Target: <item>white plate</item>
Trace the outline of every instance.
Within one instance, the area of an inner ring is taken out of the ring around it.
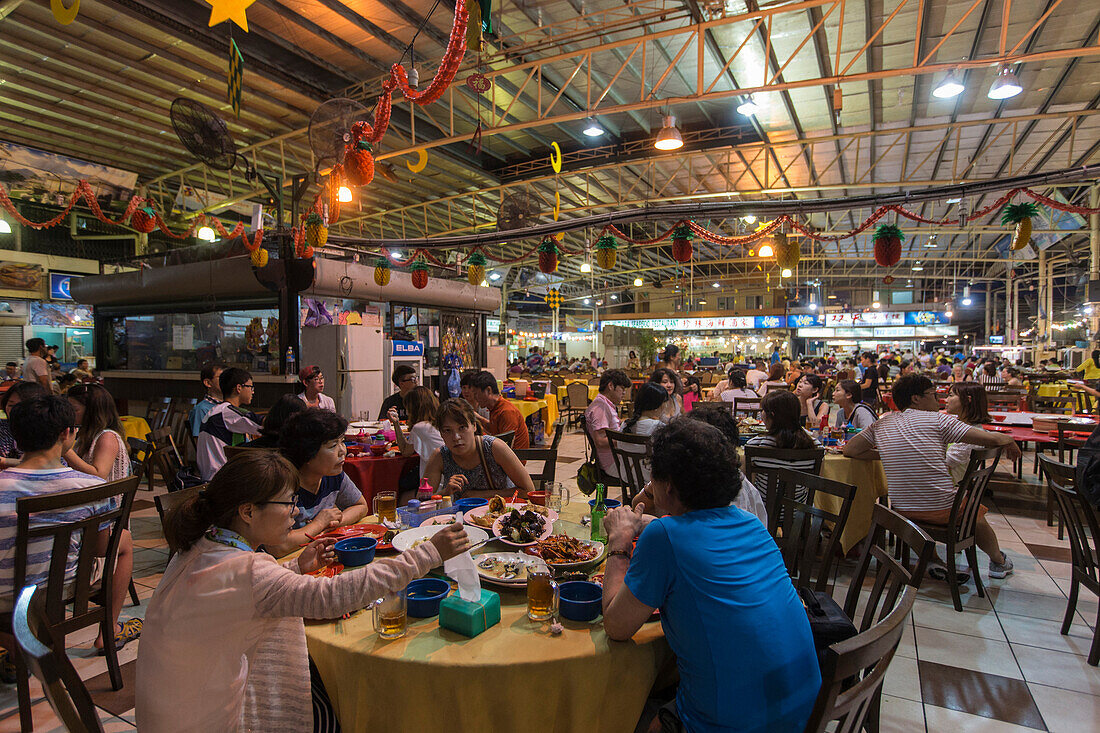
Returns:
[[[404,552],[411,548],[418,540],[430,538],[432,536],[446,525],[432,525],[416,527],[399,533],[392,539],[392,545],[397,551]],[[472,544],[486,540],[490,537],[485,531],[475,527],[466,527],[467,536]]]
[[[479,565],[488,558],[496,559],[505,562],[514,562],[521,563],[528,568],[534,568],[547,569],[546,563],[540,558],[516,552],[490,552],[478,555],[473,558],[477,567],[479,576],[484,582],[505,587],[526,586],[526,574],[522,573],[514,579],[506,580],[491,574]]]
[[[463,515],[457,511],[454,515],[438,515],[423,521],[421,527],[441,525],[446,525],[463,522]]]
[[[593,558],[586,560],[571,562],[547,563],[554,569],[558,571],[579,570],[586,566],[596,564],[603,560],[606,549],[605,545],[601,541],[578,538],[581,543],[586,544],[596,549],[597,553]],[[534,548],[533,544],[525,548],[526,553],[530,554]],[[532,555],[534,558],[538,555]]]
[[[494,523],[492,530],[494,535],[498,537],[500,541],[505,543],[514,547],[525,547],[533,545],[538,541],[550,536],[553,532],[553,521],[547,517],[543,516],[543,530],[535,541],[527,542],[516,542],[504,536],[501,531],[501,523],[510,515],[504,514],[497,518]]]
[[[472,509],[465,513],[464,520],[467,525],[476,526],[471,519],[475,517],[481,517],[488,513],[488,504]],[[546,520],[551,524],[559,518],[558,513],[553,510],[547,509]],[[526,502],[518,502],[513,504],[506,504],[506,508],[509,512],[512,508],[519,509],[524,506],[526,506]]]

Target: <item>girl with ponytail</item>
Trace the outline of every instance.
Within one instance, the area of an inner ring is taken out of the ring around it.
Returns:
[[[148,606],[137,663],[136,702],[137,726],[143,731],[313,731],[313,705],[324,697],[311,701],[311,686],[323,690],[317,677],[312,684],[302,618],[334,618],[362,608],[374,599],[404,588],[410,581],[470,547],[462,525],[446,526],[428,541],[396,557],[381,559],[330,578],[309,575],[333,562],[333,539],[312,540],[295,559],[280,564],[263,548],[284,545],[293,524],[298,475],[292,463],[275,452],[255,450],[233,457],[215,474],[208,485],[168,515],[165,536],[175,553]]]

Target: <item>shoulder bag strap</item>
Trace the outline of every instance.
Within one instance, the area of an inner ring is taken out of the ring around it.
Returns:
[[[484,454],[484,438],[479,436],[477,442],[479,457],[486,481],[489,490],[496,492],[496,488]]]

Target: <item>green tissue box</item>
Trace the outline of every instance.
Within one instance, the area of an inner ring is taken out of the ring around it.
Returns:
[[[499,594],[482,588],[479,602],[471,602],[462,600],[456,591],[442,600],[439,610],[439,626],[472,638],[500,622],[501,616]]]

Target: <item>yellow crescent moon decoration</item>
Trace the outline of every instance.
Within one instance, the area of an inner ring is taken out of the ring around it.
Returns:
[[[556,190],[554,197],[555,201],[553,211],[553,220],[557,221],[559,218],[561,206],[560,195]]]
[[[70,8],[65,7],[63,0],[51,0],[50,7],[54,17],[61,25],[69,25],[74,21],[79,11],[80,0],[75,0]]]
[[[560,147],[555,141],[551,143],[552,150],[550,158],[552,167],[555,173],[560,173],[562,168],[562,153]]]
[[[409,170],[414,173],[418,173],[424,170],[427,164],[428,156],[426,150],[421,149],[421,150],[416,151],[418,155],[418,161],[414,164],[410,162],[406,161],[406,164]]]

